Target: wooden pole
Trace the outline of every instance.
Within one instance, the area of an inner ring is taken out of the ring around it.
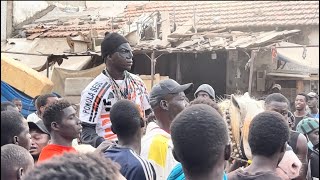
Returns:
[[[249,79],[249,83],[248,92],[250,96],[251,94],[252,84],[253,70],[253,62],[251,62],[250,65],[250,70]]]
[[[113,32],[113,17],[111,17],[111,32]]]
[[[175,16],[176,12],[176,8],[174,4],[174,10],[173,14],[174,12],[173,17],[173,24],[174,28],[173,29],[173,33],[176,29],[176,20]]]
[[[6,1],[7,5],[6,21],[6,39],[10,38],[12,34],[13,30],[13,7],[14,9],[13,1]]]
[[[251,57],[249,61],[250,61],[250,70],[249,79],[249,83],[248,92],[251,97],[252,88],[252,84],[253,72],[254,64],[254,60],[256,56],[258,51],[254,50],[252,50],[251,53]]]
[[[155,33],[155,37],[154,35],[155,39],[159,39],[158,36],[158,15],[157,14],[153,17],[154,21]]]
[[[303,80],[298,80],[296,81],[296,85],[297,93],[296,94],[304,92],[304,85]]]
[[[48,79],[49,77],[49,58],[48,56],[46,63],[47,77]]]
[[[179,53],[177,53],[177,59],[176,74],[176,79],[178,83],[182,83],[181,80],[181,54]]]
[[[153,51],[151,55],[151,89],[153,87],[154,81],[155,68],[153,67],[155,67],[154,63],[155,65],[154,61],[155,63],[155,51]]]
[[[193,13],[193,19],[194,21],[193,20],[194,33],[197,33],[196,22],[196,18],[195,5],[193,7],[194,12]]]

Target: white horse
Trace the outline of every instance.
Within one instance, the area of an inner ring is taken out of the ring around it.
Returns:
[[[253,159],[252,158],[251,150],[248,142],[249,128],[251,122],[254,116],[264,111],[264,101],[252,99],[247,92],[243,95],[231,95],[229,99],[225,99],[218,103],[219,108],[221,109],[224,114],[224,118],[228,126],[230,138],[232,143],[233,151],[231,155],[234,158],[241,158],[245,156],[249,159]],[[241,151],[241,142],[244,152]]]

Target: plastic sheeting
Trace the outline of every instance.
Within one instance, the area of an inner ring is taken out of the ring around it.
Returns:
[[[33,103],[32,102],[33,98],[23,93],[4,82],[2,80],[1,82],[1,102],[8,101],[10,101],[15,98],[21,99],[22,103],[22,114],[25,118],[30,114],[36,111],[36,109]]]

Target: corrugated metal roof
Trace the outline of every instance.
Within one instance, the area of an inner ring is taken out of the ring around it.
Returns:
[[[164,47],[160,45],[162,44],[161,40],[145,41],[141,41],[141,43],[133,47],[134,51],[153,50],[160,50],[162,49],[169,52],[177,52],[181,51],[186,52],[192,52],[209,51],[221,49],[249,48],[253,48],[262,46],[266,46],[274,43],[290,35],[295,34],[300,32],[300,30],[286,30],[282,31],[278,31],[256,32],[244,32],[236,31],[216,33],[209,33],[211,32],[201,34],[199,33],[196,35],[191,33],[188,38],[185,33],[184,35],[188,40],[181,41],[179,45],[175,47]]]

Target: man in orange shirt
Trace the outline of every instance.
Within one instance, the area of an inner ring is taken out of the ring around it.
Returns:
[[[49,106],[44,112],[43,117],[43,121],[46,127],[50,134],[51,139],[51,143],[43,148],[40,154],[38,161],[39,162],[49,159],[56,155],[61,155],[65,152],[77,152],[72,146],[72,140],[78,137],[82,130],[81,122],[77,116],[76,117],[76,112],[72,105],[66,101],[62,100],[54,103]]]

